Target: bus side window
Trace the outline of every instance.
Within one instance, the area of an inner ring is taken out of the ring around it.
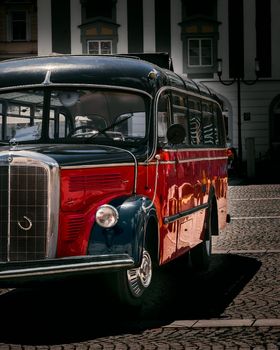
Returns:
[[[174,93],[173,91],[172,96],[172,103],[173,117],[173,121],[175,124],[179,124],[183,126],[186,132],[186,137],[184,141],[184,145],[189,145],[188,128],[188,109],[187,96],[179,93]]]
[[[201,112],[201,107],[200,100],[191,96],[191,97],[188,98],[189,114],[189,120],[190,140],[190,144],[193,145],[202,145],[203,143],[202,121]]]
[[[204,144],[208,146],[211,145],[217,145],[217,119],[213,114],[213,109],[212,102],[207,101],[203,101],[202,106],[202,112],[203,128],[203,132]]]
[[[225,127],[224,123],[224,119],[221,111],[217,104],[213,104],[213,115],[215,122],[215,126],[216,136],[215,141],[216,139],[216,145],[218,145],[225,146],[226,140]]]
[[[170,124],[170,106],[169,99],[168,95],[161,95],[158,101],[157,120],[158,118],[158,137],[159,145],[163,146],[164,145],[168,143],[167,136],[167,131],[168,127]]]

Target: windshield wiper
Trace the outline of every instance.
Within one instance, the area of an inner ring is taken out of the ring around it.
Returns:
[[[87,138],[90,139],[97,137],[96,136],[100,134],[104,134],[107,138],[108,136],[106,135],[106,131],[108,131],[116,126],[120,125],[120,124],[129,119],[133,116],[133,113],[130,114],[126,117],[116,122],[105,128],[101,130],[97,130],[98,132],[96,134],[92,135],[89,137]]]

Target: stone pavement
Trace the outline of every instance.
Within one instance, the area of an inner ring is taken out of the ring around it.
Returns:
[[[213,237],[214,253],[209,273],[195,275],[183,265],[170,266],[163,268],[155,281],[155,292],[147,296],[147,303],[138,317],[127,315],[109,300],[104,292],[98,293],[96,286],[92,289],[88,287],[74,286],[57,289],[50,288],[23,290],[2,290],[0,297],[0,308],[3,321],[0,325],[0,349],[62,349],[194,349],[242,349],[269,350],[280,349],[280,184],[253,184],[236,181],[231,183],[229,192],[232,221],[219,237]]]

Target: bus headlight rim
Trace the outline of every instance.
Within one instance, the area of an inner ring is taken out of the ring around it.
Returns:
[[[106,204],[99,206],[96,212],[96,221],[98,225],[104,228],[109,228],[113,227],[117,224],[119,217],[119,215],[117,209],[111,205],[107,204]]]

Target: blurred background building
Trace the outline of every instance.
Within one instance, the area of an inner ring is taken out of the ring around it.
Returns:
[[[106,54],[167,52],[172,59],[174,72],[187,74],[190,78],[200,81],[217,92],[223,101],[223,107],[227,122],[229,144],[235,147],[244,160],[262,161],[268,159],[279,159],[280,143],[280,0],[100,0],[0,0],[0,59],[37,55],[62,54]]]

